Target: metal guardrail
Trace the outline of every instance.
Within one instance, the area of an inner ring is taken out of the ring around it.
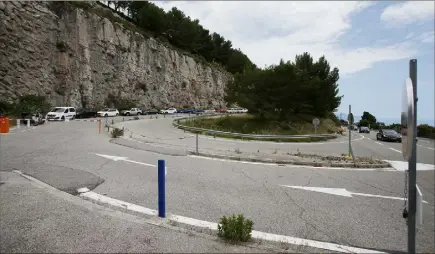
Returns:
[[[309,135],[270,135],[250,134],[236,133],[232,132],[220,131],[208,129],[193,127],[187,126],[180,124],[180,121],[187,120],[193,118],[186,117],[180,118],[173,121],[173,125],[178,128],[189,131],[200,132],[204,132],[209,134],[226,135],[234,137],[244,137],[254,139],[292,139],[315,138],[335,138],[339,135],[335,134],[319,134],[313,135],[315,134]],[[204,116],[215,116],[218,114],[214,114],[208,115],[201,115]]]

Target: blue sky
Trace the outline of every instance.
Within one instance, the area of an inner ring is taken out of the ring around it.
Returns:
[[[349,103],[355,116],[361,116],[363,111],[368,111],[375,115],[379,120],[387,123],[396,122],[400,119],[402,89],[408,76],[409,60],[415,58],[418,62],[418,111],[419,121],[434,125],[434,68],[434,2],[425,1],[399,2],[363,2],[341,1],[336,2],[326,1],[317,2],[287,1],[241,1],[237,2],[217,1],[156,1],[155,4],[167,10],[175,6],[193,18],[197,18],[205,28],[222,35],[227,39],[232,41],[234,47],[242,49],[258,67],[278,63],[280,59],[293,60],[296,54],[308,52],[315,58],[325,55],[331,65],[339,68],[341,77],[339,81],[340,92],[344,97],[338,112],[347,113]]]

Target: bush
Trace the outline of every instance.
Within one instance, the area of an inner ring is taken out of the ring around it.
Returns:
[[[224,239],[233,243],[240,242],[246,242],[250,240],[253,226],[252,220],[247,219],[241,214],[237,216],[233,214],[232,216],[228,217],[225,216],[221,217],[220,222],[218,225],[218,236]]]
[[[118,128],[114,128],[111,132],[112,139],[113,138],[117,138],[121,136],[123,136],[124,133],[123,129]]]
[[[47,101],[45,96],[29,95],[24,95],[19,98],[18,103],[9,103],[4,101],[0,101],[0,111],[8,115],[15,116],[19,116],[23,113],[32,113],[37,111],[41,113],[47,113],[51,107],[50,103]]]

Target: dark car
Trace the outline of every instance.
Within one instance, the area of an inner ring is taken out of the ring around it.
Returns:
[[[195,114],[201,114],[205,112],[204,110],[200,109],[196,109],[192,112]]]
[[[398,142],[402,142],[402,136],[394,130],[390,129],[380,129],[376,136],[377,140],[388,141]]]
[[[195,109],[181,109],[177,112],[180,113],[194,113],[195,111]]]
[[[152,115],[157,114],[160,112],[156,109],[142,109],[142,114],[145,115]]]
[[[86,109],[79,109],[75,112],[77,112],[75,118],[81,119],[86,118],[96,118],[97,116],[97,112],[96,110]]]
[[[367,127],[360,127],[359,129],[359,133],[370,133],[370,129]]]

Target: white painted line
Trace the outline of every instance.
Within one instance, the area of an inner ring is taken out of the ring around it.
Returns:
[[[319,167],[302,165],[284,164],[269,163],[255,162],[243,161],[231,160],[216,158],[207,157],[194,155],[188,155],[188,157],[203,159],[219,161],[231,163],[251,164],[253,165],[274,166],[281,167],[285,166],[286,167],[305,168],[316,169],[327,169],[338,170],[359,171],[371,171],[390,172],[396,172],[398,171],[392,168],[354,168],[332,167]]]
[[[404,198],[399,197],[385,196],[372,194],[358,193],[353,193],[352,191],[352,195],[355,195],[369,197],[374,197],[388,199],[399,200],[403,201],[406,199]],[[428,204],[427,200],[422,202]]]
[[[403,152],[396,149],[389,147],[389,149],[399,153],[401,153]]]
[[[383,160],[387,162],[388,162],[398,171],[404,171],[408,170],[408,162],[404,161],[397,161]],[[416,168],[417,166],[417,171],[426,171],[435,170],[435,165],[431,164],[417,163]]]
[[[425,148],[432,150],[435,150],[434,148],[424,146],[420,145],[417,145],[417,146]]]
[[[140,206],[115,199],[90,191],[87,192],[83,193],[80,194],[80,196],[104,203],[114,206],[124,208],[128,210],[137,212],[149,215],[153,215],[154,216],[158,215],[158,211],[150,209]]]
[[[384,145],[382,143],[375,141],[375,143],[379,145]]]
[[[27,130],[23,130],[20,132],[25,132]]]
[[[282,235],[267,233],[253,230],[251,234],[252,238],[260,239],[269,241],[289,243],[289,244],[307,246],[322,249],[345,253],[386,253],[383,252],[367,249],[353,247],[349,246],[326,242],[312,240]],[[84,197],[114,206],[141,213],[148,215],[156,216],[158,215],[158,211],[133,204],[101,195],[94,192],[90,191],[85,193],[81,193],[80,196]],[[194,226],[213,230],[217,230],[217,223],[205,221],[187,217],[176,215],[168,214],[167,218],[172,221]]]
[[[373,197],[388,199],[399,200],[405,200],[404,198],[398,197],[387,196],[371,194],[362,193],[350,192],[343,188],[331,188],[317,187],[297,186],[281,185],[279,186],[285,187],[310,191],[324,193],[329,194],[346,197],[351,197],[354,195],[358,196]],[[427,200],[422,202],[428,204]]]

